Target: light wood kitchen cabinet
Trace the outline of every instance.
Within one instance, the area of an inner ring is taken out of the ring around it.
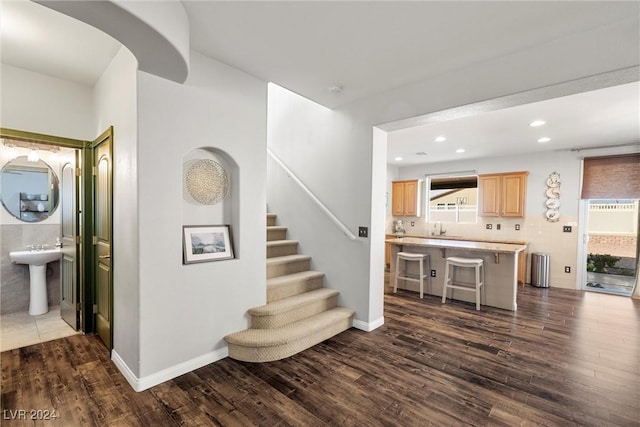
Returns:
[[[527,251],[525,250],[518,253],[518,273],[517,280],[518,284],[524,284],[526,280],[526,273],[527,255]]]
[[[385,262],[386,266],[390,266],[391,262],[391,244],[389,243],[385,243]],[[385,236],[385,240],[388,239],[395,238],[396,236],[392,234],[388,234],[386,235]]]
[[[419,198],[420,190],[419,180],[409,180],[405,181],[392,181],[392,216],[420,216]]]
[[[478,183],[479,195],[479,216],[524,217],[525,210],[526,189],[528,172],[514,172],[510,173],[480,175]]]

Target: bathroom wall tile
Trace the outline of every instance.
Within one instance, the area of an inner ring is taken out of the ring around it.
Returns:
[[[10,259],[9,252],[16,250],[26,249],[29,244],[48,244],[52,246],[55,244],[55,237],[59,235],[59,224],[2,224],[0,228],[0,314],[5,314],[28,311],[29,301],[29,270],[27,265],[13,264]],[[60,271],[59,262],[48,263],[47,272],[47,280],[48,302],[49,306],[58,305],[60,301]]]

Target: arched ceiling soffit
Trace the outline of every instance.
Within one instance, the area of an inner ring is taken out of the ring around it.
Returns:
[[[35,2],[84,22],[103,31],[118,40],[132,52],[136,58],[140,70],[180,83],[186,80],[189,70],[189,23],[187,15],[179,0],[156,2],[89,1],[59,1],[35,0]]]

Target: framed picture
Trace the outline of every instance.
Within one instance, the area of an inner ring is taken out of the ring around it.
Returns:
[[[183,226],[183,264],[223,260],[234,258],[233,248],[229,225],[207,225],[205,226]]]

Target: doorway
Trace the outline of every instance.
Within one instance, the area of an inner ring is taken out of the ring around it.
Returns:
[[[640,200],[636,199],[589,199],[584,202],[585,209],[584,214],[586,227],[583,242],[584,265],[583,278],[580,283],[583,290],[601,292],[627,296],[631,295],[635,280],[638,258],[638,223]]]
[[[74,149],[74,159],[60,164],[61,188],[64,194],[60,198],[60,210],[61,214],[59,235],[61,244],[60,293],[61,297],[60,312],[56,315],[73,328],[88,333],[97,333],[111,351],[113,331],[111,326],[113,310],[112,264],[111,260],[113,187],[112,182],[112,160],[113,128],[111,127],[92,142],[66,138],[5,128],[0,128],[0,137],[46,146]]]

